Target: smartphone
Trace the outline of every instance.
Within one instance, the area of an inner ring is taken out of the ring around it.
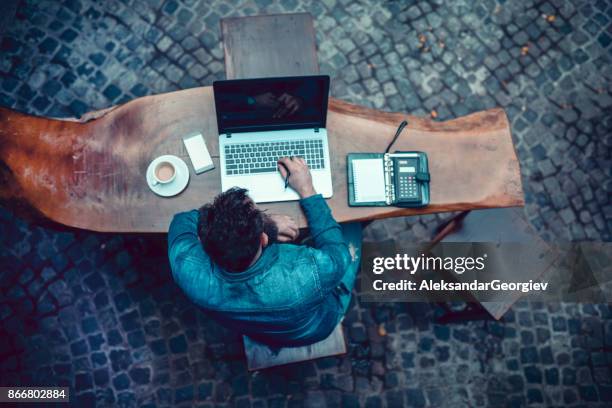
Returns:
[[[211,158],[203,137],[200,133],[184,136],[183,141],[193,166],[196,174],[199,174],[214,168],[214,165]]]

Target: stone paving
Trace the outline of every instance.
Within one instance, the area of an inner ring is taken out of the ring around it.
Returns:
[[[522,169],[526,201],[525,214],[543,238],[550,240],[611,240],[612,140],[612,5],[606,1],[511,0],[465,1],[283,1],[113,0],[20,1],[15,16],[0,43],[0,105],[38,115],[70,117],[145,95],[204,85],[225,77],[218,19],[229,16],[308,11],[314,16],[322,72],[332,75],[332,95],[346,100],[378,108],[448,119],[495,106],[506,108]],[[0,385],[70,385],[80,406],[368,406],[610,406],[612,402],[612,311],[608,305],[521,303],[512,308],[503,322],[479,321],[448,325],[436,325],[437,306],[420,304],[353,304],[344,324],[349,342],[349,355],[248,374],[239,335],[224,330],[191,304],[171,281],[165,253],[165,238],[55,230],[26,223],[0,208]],[[366,229],[366,240],[398,239],[406,242],[431,236],[434,227],[448,214],[375,222]]]

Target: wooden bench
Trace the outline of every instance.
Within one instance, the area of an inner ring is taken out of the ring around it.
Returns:
[[[522,264],[533,265],[529,268],[510,268],[511,275],[507,276],[502,274],[510,271],[503,268],[495,268],[495,274],[486,275],[488,280],[498,279],[502,281],[520,282],[537,281],[550,267],[553,259],[550,255],[550,248],[547,243],[543,241],[525,218],[522,210],[518,208],[505,208],[474,211],[463,213],[452,219],[433,239],[434,243],[447,243],[451,242],[462,243],[475,242],[479,243],[488,242],[501,244],[514,242],[529,246],[533,252],[524,252],[521,256],[539,258],[529,262],[523,259]],[[442,323],[491,317],[498,320],[524,295],[517,291],[500,291],[495,293],[495,299],[480,302],[475,299],[465,299],[468,303],[466,309],[459,311],[454,311],[447,308],[445,314],[437,318],[438,322]],[[462,281],[461,277],[455,274],[449,274],[449,280]]]
[[[321,358],[346,354],[346,343],[343,332],[342,325],[338,324],[332,333],[326,339],[308,346],[275,348],[255,341],[247,336],[243,336],[243,340],[247,362],[248,371],[254,371],[267,368]]]

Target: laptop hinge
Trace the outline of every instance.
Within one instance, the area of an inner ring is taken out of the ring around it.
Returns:
[[[317,133],[319,133],[319,128],[314,128],[314,132]]]
[[[231,133],[227,133],[224,135],[228,138],[231,138]]]

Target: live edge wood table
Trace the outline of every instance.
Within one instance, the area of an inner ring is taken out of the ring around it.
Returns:
[[[86,114],[79,119],[55,119],[31,116],[0,106],[0,201],[22,213],[39,216],[67,226],[96,231],[166,233],[172,217],[177,212],[199,207],[221,192],[217,128],[212,87],[201,87],[135,99],[125,104]],[[524,204],[519,165],[512,141],[508,120],[502,109],[492,109],[444,122],[398,113],[383,112],[330,98],[327,126],[329,138],[334,194],[328,202],[338,222],[362,221],[382,218],[470,209],[519,206]],[[428,153],[431,176],[431,205],[421,209],[402,209],[391,207],[348,207],[346,155],[352,152],[383,152],[399,124],[405,118],[410,123],[394,146],[393,150],[420,150]],[[187,162],[191,172],[189,185],[183,193],[171,198],[157,197],[146,185],[145,172],[150,161],[162,154],[175,154]],[[216,166],[214,170],[200,175],[194,174],[181,138],[190,132],[202,132]],[[260,205],[271,212],[291,215],[304,227],[306,221],[296,201]],[[232,67],[241,66],[230,43],[231,32],[223,28],[226,54],[229,75],[235,77]],[[297,55],[313,54],[302,49]],[[300,64],[290,66],[294,73]],[[314,68],[303,66],[310,74]]]

